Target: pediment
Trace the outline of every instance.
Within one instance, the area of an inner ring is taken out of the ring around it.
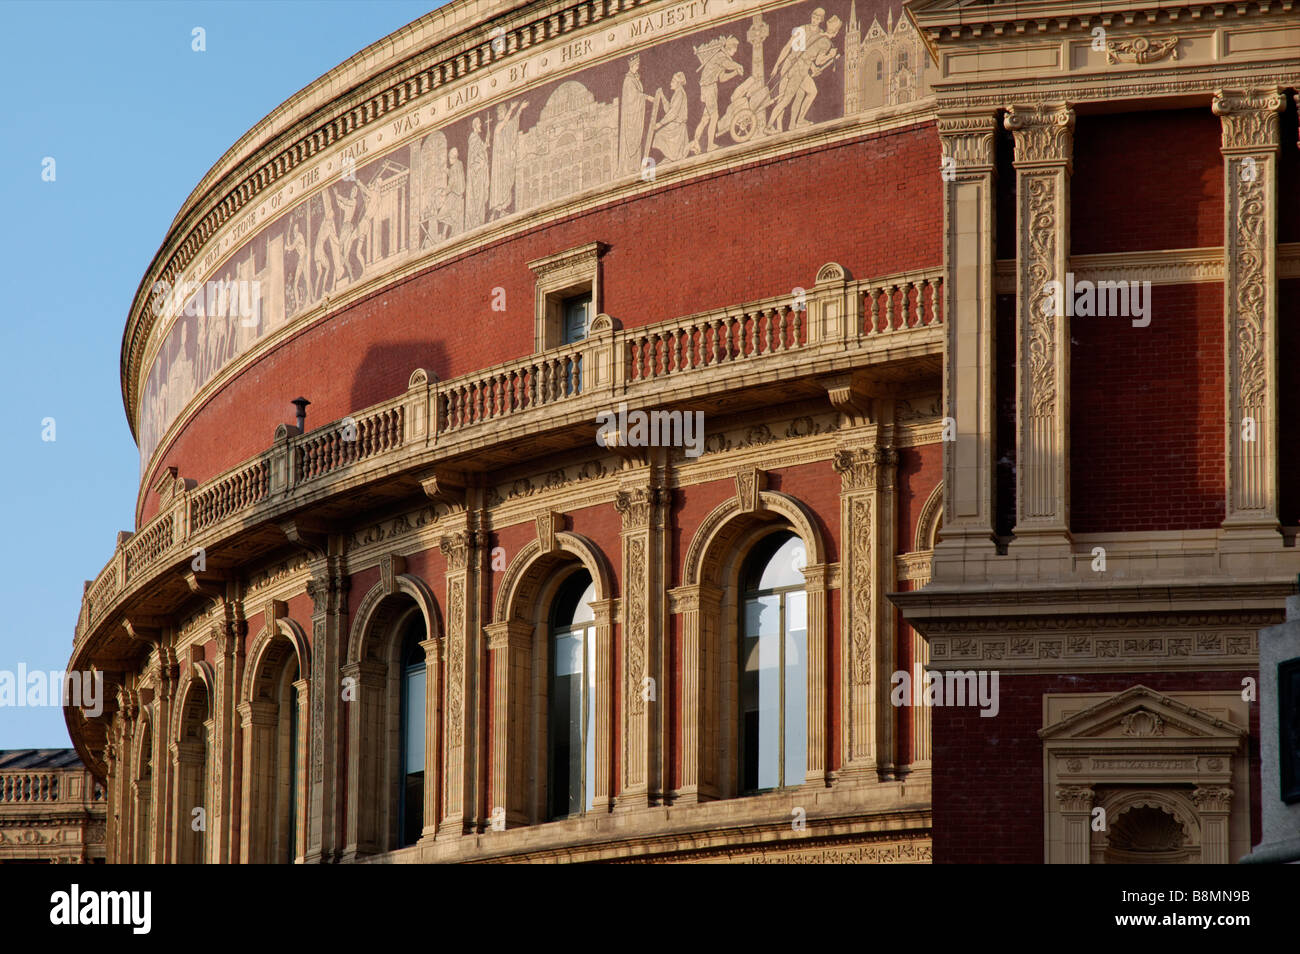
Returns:
[[[1245,728],[1228,722],[1141,685],[1136,685],[1110,698],[1077,712],[1039,731],[1043,740],[1109,740],[1134,741],[1163,739],[1232,740],[1244,737],[1248,732]]]

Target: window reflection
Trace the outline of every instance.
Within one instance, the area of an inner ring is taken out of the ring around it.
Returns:
[[[595,788],[595,643],[594,614],[589,603],[595,599],[594,583],[585,571],[574,574],[562,585],[553,605],[551,620],[552,645],[548,738],[549,789],[548,814],[553,819],[579,814],[592,808]]]
[[[423,828],[426,676],[425,651],[419,644],[425,637],[424,620],[417,615],[406,627],[402,645],[401,706],[401,749],[399,847],[411,845],[419,840]]]
[[[740,739],[742,791],[752,792],[803,783],[807,761],[806,718],[807,703],[806,630],[807,603],[802,570],[806,562],[801,540],[787,531],[764,538],[747,559],[742,579],[743,589],[740,658]]]

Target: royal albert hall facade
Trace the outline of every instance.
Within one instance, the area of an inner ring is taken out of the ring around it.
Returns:
[[[120,358],[124,404],[143,459],[135,525],[85,592],[69,669],[103,671],[111,700],[100,718],[66,710],[77,753],[107,787],[110,862],[615,861],[1235,861],[1259,841],[1258,629],[1279,622],[1300,566],[1300,137],[1300,14],[1291,0],[1234,3],[915,0],[597,0],[518,3],[456,0],[359,53],[305,88],[247,133],[199,183],[174,220],[131,305]],[[1133,316],[1084,307],[1063,316],[1039,289],[1070,281],[1131,283]],[[215,286],[257,290],[257,308],[236,314]]]

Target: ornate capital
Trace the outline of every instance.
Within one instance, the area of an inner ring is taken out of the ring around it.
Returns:
[[[1228,812],[1230,808],[1233,791],[1228,787],[1213,786],[1209,787],[1197,787],[1192,794],[1192,800],[1201,812]]]
[[[447,562],[447,572],[457,572],[465,570],[469,564],[471,552],[479,546],[479,535],[477,531],[467,530],[454,533],[442,538],[439,544],[439,548]]]
[[[670,498],[670,491],[663,488],[643,487],[630,490],[620,490],[615,495],[615,508],[622,516],[624,530],[649,528],[653,510],[657,506],[666,506]]]
[[[1286,101],[1280,91],[1275,88],[1255,90],[1219,90],[1215,92],[1212,104],[1212,111],[1222,119],[1222,152],[1241,151],[1247,152],[1272,150],[1279,145],[1279,115]]]
[[[1017,165],[1024,163],[1042,163],[1069,164],[1072,156],[1072,138],[1075,116],[1073,109],[1065,104],[1012,105],[1004,119],[1004,127],[1014,133],[1015,154],[1014,161]]]
[[[833,460],[833,467],[841,476],[843,490],[860,490],[873,489],[881,476],[880,470],[897,467],[898,457],[897,451],[891,447],[867,447],[855,450],[843,449],[837,451]]]
[[[941,115],[937,122],[943,156],[956,160],[958,173],[971,167],[993,167],[995,159],[995,135],[997,124],[996,117],[990,113],[986,115]]]
[[[1094,792],[1091,786],[1060,785],[1056,788],[1055,795],[1062,812],[1087,812],[1091,810],[1094,799]]]

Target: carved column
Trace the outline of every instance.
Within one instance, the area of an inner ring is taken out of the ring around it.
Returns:
[[[1064,316],[1063,297],[1051,294],[1050,282],[1066,283],[1070,264],[1069,194],[1072,156],[1073,110],[1065,104],[1012,106],[1005,119],[1006,128],[1013,131],[1017,184],[1017,509],[1014,546],[1052,548],[1058,552],[1042,555],[1068,562],[1069,528],[1069,319]]]
[[[242,702],[238,707],[243,736],[243,780],[241,805],[242,835],[238,860],[242,863],[264,864],[280,860],[268,857],[270,835],[276,820],[273,814],[276,758],[277,707],[272,701]]]
[[[386,788],[388,781],[383,775],[388,727],[384,720],[387,688],[387,669],[383,663],[372,659],[343,665],[339,675],[353,688],[352,699],[348,702],[349,738],[354,743],[350,748],[347,767],[348,791],[355,794],[348,799],[343,860],[349,862],[359,857],[384,850],[388,843],[388,835],[379,826],[388,813],[382,807],[392,801]],[[389,819],[394,830],[400,821]]]
[[[719,798],[719,748],[718,701],[720,697],[720,676],[719,615],[722,593],[717,587],[707,584],[677,587],[669,592],[669,610],[679,616],[681,632],[681,730],[682,743],[680,783],[674,794],[673,804],[692,803]]]
[[[943,155],[945,261],[944,302],[945,341],[944,412],[949,428],[943,442],[945,482],[944,541],[935,554],[936,574],[961,578],[966,561],[976,553],[995,554],[996,490],[994,448],[996,429],[995,372],[996,368],[995,229],[996,172],[995,153],[996,118],[993,114],[940,114],[938,128]]]
[[[446,766],[444,779],[443,816],[439,828],[439,837],[455,837],[473,831],[476,825],[477,721],[478,634],[481,621],[479,588],[479,536],[467,515],[465,528],[443,539],[439,547],[446,560],[447,619],[446,718],[445,740]]]
[[[326,555],[313,561],[307,589],[313,601],[311,689],[309,805],[306,862],[313,863],[336,861],[342,846],[337,842],[340,811],[339,759],[341,687],[341,655],[346,638],[347,590],[349,585],[339,539],[330,539]]]
[[[615,507],[622,516],[622,563],[623,571],[622,628],[623,641],[621,690],[622,708],[620,721],[623,737],[618,807],[622,809],[642,808],[661,802],[666,774],[664,770],[666,719],[662,718],[665,685],[663,657],[664,583],[663,513],[668,492],[654,484],[654,467],[643,470],[637,485],[629,484],[617,493]]]
[[[619,600],[611,598],[590,602],[594,617],[596,672],[595,704],[596,708],[595,743],[596,747],[595,759],[596,775],[593,797],[592,812],[608,812],[612,809],[614,782],[612,768],[614,724],[613,690],[615,686],[613,668],[613,618]]]
[[[490,624],[486,628],[491,658],[493,713],[490,816],[504,809],[506,828],[528,824],[529,819],[526,784],[529,766],[529,721],[530,658],[533,642],[533,625],[520,619]]]
[[[888,690],[895,657],[892,606],[884,595],[893,588],[894,564],[895,508],[893,504],[897,454],[893,448],[874,446],[878,431],[870,427],[862,432],[864,447],[837,450],[833,467],[841,476],[841,549],[842,583],[840,660],[841,730],[842,746],[839,778],[893,777],[894,720],[889,713]],[[873,660],[877,667],[873,682]]]
[[[1222,90],[1215,93],[1212,109],[1221,118],[1225,184],[1225,252],[1224,259],[1226,416],[1226,505],[1223,526],[1230,539],[1249,545],[1252,539],[1276,543],[1279,530],[1277,442],[1277,271],[1276,267],[1277,163],[1279,151],[1279,114],[1285,102],[1278,88],[1246,91]]]
[[[154,808],[152,812],[152,846],[150,857],[154,863],[165,863],[173,858],[172,827],[171,820],[176,811],[176,806],[171,797],[174,783],[172,761],[169,756],[169,741],[172,736],[172,712],[179,675],[179,668],[169,632],[167,643],[156,643],[154,655],[156,693],[153,704],[152,743],[152,759]]]
[[[1061,785],[1057,787],[1055,794],[1059,807],[1058,811],[1062,819],[1062,842],[1061,863],[1072,864],[1089,864],[1091,854],[1091,814],[1094,798],[1094,790],[1088,786]]]
[[[293,850],[295,861],[302,861],[305,857],[307,849],[308,816],[309,808],[304,794],[308,791],[309,769],[310,697],[310,683],[306,678],[293,682],[297,695],[297,719],[298,731],[291,743],[296,749],[296,777],[292,781],[297,795],[295,799],[294,842]]]
[[[1231,788],[1214,786],[1199,786],[1192,792],[1192,799],[1197,808],[1201,826],[1201,864],[1228,864],[1232,862],[1229,846],[1229,817],[1233,792]]]
[[[828,664],[829,647],[828,638],[829,565],[823,564],[805,565],[803,572],[807,603],[807,764],[805,783],[813,788],[823,788],[830,783],[830,767],[829,756],[830,740],[828,711],[829,707]],[[711,698],[717,700],[716,691]],[[716,607],[713,611],[716,620]]]
[[[442,775],[439,757],[442,727],[441,720],[443,638],[430,638],[420,642],[420,646],[424,649],[426,670],[424,794],[422,841],[436,837],[438,822],[439,799],[442,791]]]
[[[242,680],[245,656],[244,636],[246,627],[241,604],[229,590],[221,601],[218,621],[212,629],[217,648],[215,669],[217,698],[212,701],[214,712],[214,727],[212,736],[212,791],[214,799],[208,822],[214,862],[226,864],[239,861],[239,819],[241,760],[241,724],[237,704],[238,688]]]

